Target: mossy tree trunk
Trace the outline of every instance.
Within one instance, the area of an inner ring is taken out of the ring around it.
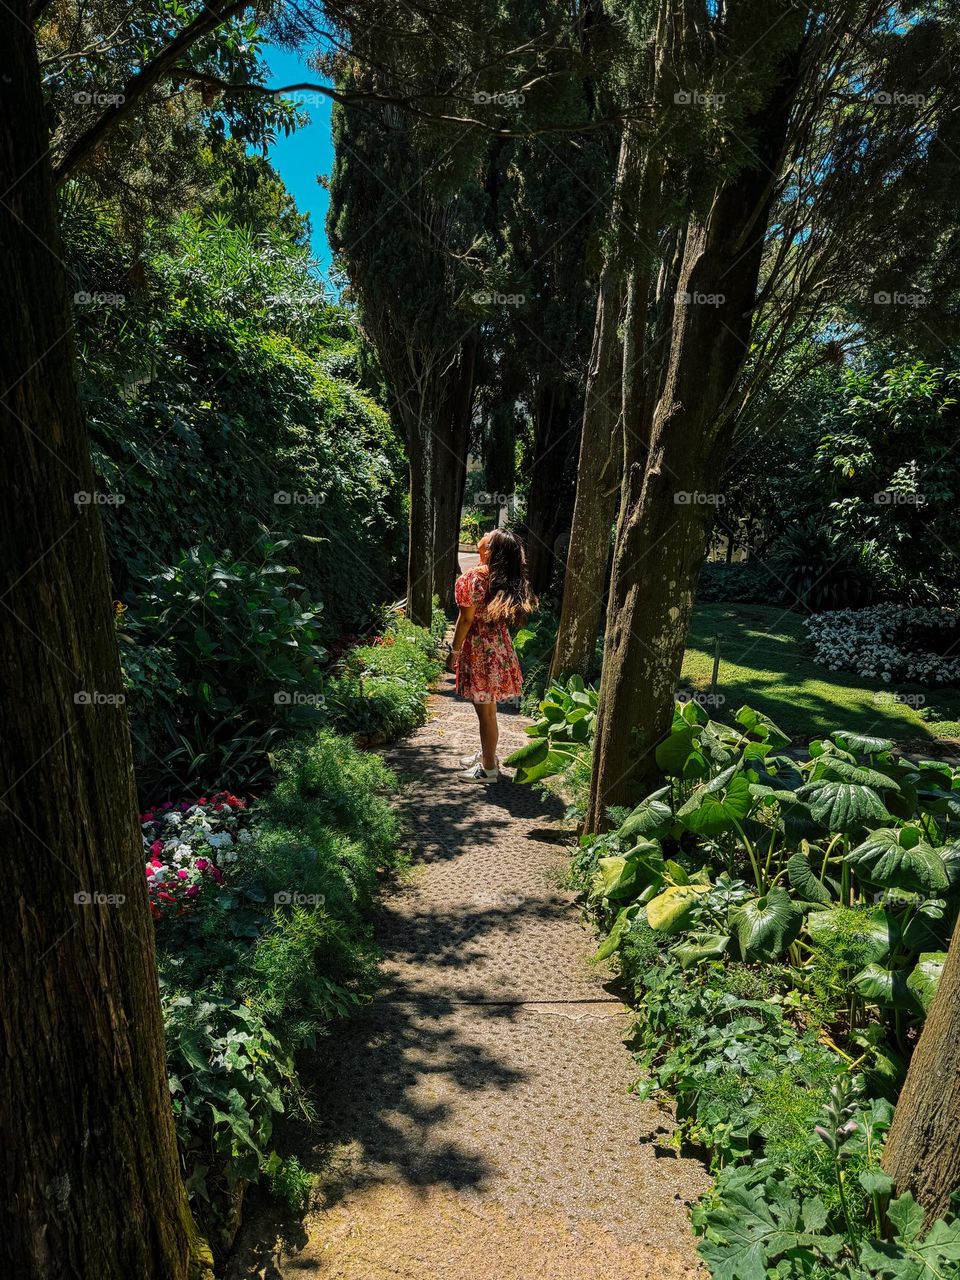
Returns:
[[[194,1227],[181,1181],[165,1066],[164,1037],[132,768],[104,542],[86,436],[75,389],[69,300],[57,227],[43,106],[29,7],[21,0],[0,9],[7,70],[0,80],[0,227],[0,311],[5,459],[0,480],[0,540],[6,575],[0,612],[0,798],[0,821],[7,879],[0,901],[0,961],[5,991],[0,1010],[0,1050],[3,1060],[0,1119],[5,1151],[0,1261],[4,1274],[27,1280],[61,1277],[180,1280],[205,1268],[210,1259]]]
[[[730,446],[729,401],[746,358],[764,239],[776,173],[785,143],[798,74],[796,54],[802,40],[801,21],[793,17],[794,44],[784,39],[784,53],[768,94],[745,121],[753,155],[733,175],[719,182],[703,214],[688,217],[675,297],[669,298],[671,330],[655,376],[658,390],[648,425],[634,426],[631,404],[624,404],[625,470],[607,613],[607,623],[587,830],[603,830],[608,806],[635,803],[658,777],[653,749],[669,729],[699,571],[705,551],[724,459]],[[783,31],[791,19],[785,9]]]
[[[960,920],[952,938],[940,982],[913,1056],[881,1158],[884,1170],[893,1180],[897,1193],[911,1192],[930,1220],[943,1216],[949,1208],[951,1196],[960,1184]]]

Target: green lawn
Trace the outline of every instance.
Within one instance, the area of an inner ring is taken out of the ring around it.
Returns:
[[[740,604],[704,604],[697,606],[683,666],[684,684],[704,694],[709,690],[716,636],[720,638],[720,664],[718,691],[726,700],[714,713],[718,719],[728,719],[744,702],[767,714],[787,732],[801,738],[812,738],[837,728],[888,737],[917,749],[960,737],[960,689],[923,690],[918,686],[899,686],[896,692],[925,694],[924,716],[915,707],[894,701],[888,686],[844,672],[831,672],[813,662],[805,644],[805,636],[800,616],[776,607]]]

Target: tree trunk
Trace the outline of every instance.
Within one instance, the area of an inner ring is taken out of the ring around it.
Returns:
[[[57,226],[39,75],[27,4],[14,0],[0,14],[7,63],[0,87],[0,162],[2,249],[0,256],[0,369],[4,391],[0,407],[6,450],[0,485],[0,544],[8,572],[0,612],[0,719],[5,729],[0,771],[0,822],[8,885],[0,900],[0,953],[5,993],[0,1012],[0,1052],[4,1063],[0,1121],[6,1151],[0,1259],[5,1274],[28,1280],[74,1277],[181,1279],[210,1262],[191,1218],[180,1176],[168,1086],[154,947],[104,544],[86,437],[75,391],[69,305]]]
[[[572,455],[578,444],[576,401],[566,387],[553,383],[540,387],[536,395],[533,456],[527,506],[526,533],[526,553],[529,578],[534,591],[540,596],[549,589],[558,560],[561,539],[569,530],[573,504]]]
[[[914,1053],[881,1158],[883,1169],[893,1180],[897,1193],[911,1192],[930,1220],[943,1216],[949,1208],[951,1194],[960,1184],[960,924],[958,920],[938,988]]]
[[[431,622],[434,572],[435,526],[435,469],[434,452],[436,442],[427,416],[422,411],[407,431],[409,479],[408,559],[407,576],[406,616],[419,626],[429,627]]]
[[[622,346],[618,332],[622,299],[619,267],[608,259],[601,274],[592,352],[587,378],[583,422],[570,541],[567,556],[560,619],[551,670],[551,679],[564,679],[572,673],[588,674],[593,663],[602,609],[612,530],[619,503],[622,462],[621,406]]]
[[[626,466],[610,593],[587,831],[604,829],[607,806],[634,803],[658,776],[653,749],[669,728],[699,570],[704,553],[723,461],[730,444],[730,429],[722,427],[723,414],[745,359],[772,190],[771,174],[779,164],[796,83],[795,57],[787,54],[781,76],[764,107],[748,122],[758,163],[719,185],[704,220],[689,218],[677,296],[673,301],[668,361],[646,443],[647,432],[625,433]],[[631,407],[624,405],[626,427]]]
[[[474,330],[463,342],[454,365],[446,372],[444,379],[444,406],[438,428],[440,436],[435,446],[435,554],[433,592],[439,597],[440,606],[449,616],[455,610],[454,585],[457,572],[460,528],[466,473],[466,464],[474,400],[477,336]]]

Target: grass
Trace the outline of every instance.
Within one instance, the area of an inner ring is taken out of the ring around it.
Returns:
[[[844,672],[831,672],[813,661],[806,645],[801,616],[778,607],[748,604],[701,604],[696,609],[683,665],[683,685],[703,694],[709,692],[716,637],[720,640],[720,666],[717,691],[726,701],[718,708],[707,708],[721,720],[745,703],[770,716],[785,731],[800,738],[813,738],[838,728],[890,738],[902,745],[923,748],[960,739],[960,690],[951,687],[933,691],[916,686],[891,687]],[[927,700],[920,709],[895,700],[893,694],[923,694]]]

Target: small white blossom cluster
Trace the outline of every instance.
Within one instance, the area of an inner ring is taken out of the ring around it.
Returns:
[[[954,656],[949,652],[955,642],[960,648],[960,614],[951,609],[914,607],[885,603],[862,609],[825,612],[805,620],[804,625],[813,647],[815,659],[832,671],[849,670],[866,679],[876,679],[888,683],[895,680],[928,685],[960,684],[960,654]],[[942,633],[948,657],[931,651],[917,637],[930,630]]]

